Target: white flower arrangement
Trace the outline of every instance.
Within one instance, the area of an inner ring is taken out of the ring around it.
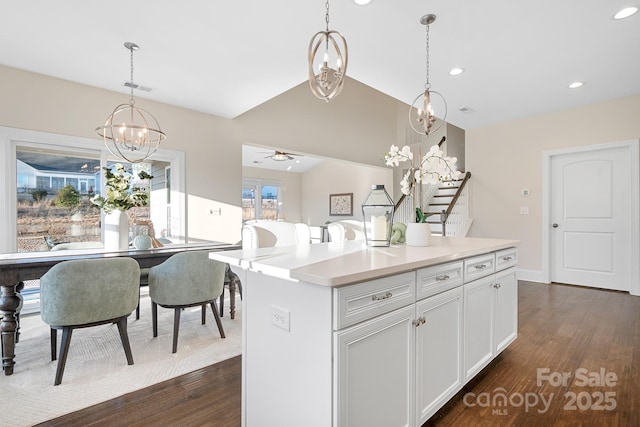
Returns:
[[[416,167],[413,161],[414,157],[409,146],[405,146],[401,149],[393,144],[388,153],[385,155],[386,165],[391,166],[398,166],[402,162],[409,161],[411,166],[400,182],[402,193],[407,196],[411,195],[413,190],[416,185],[422,183],[426,184],[454,180],[458,179],[461,174],[456,168],[457,157],[445,157],[438,145],[434,145],[430,148],[429,152],[422,157],[419,166]],[[414,203],[416,210],[415,222],[420,223],[426,222],[431,213],[423,212],[423,208],[416,203],[420,199],[420,195],[414,194]]]
[[[400,162],[411,161],[411,166],[408,171],[401,180],[401,190],[403,194],[410,195],[416,184],[425,183],[437,183],[443,181],[457,180],[462,173],[456,169],[457,157],[445,157],[438,145],[433,145],[430,149],[428,153],[423,156],[418,167],[413,164],[413,154],[409,146],[404,146],[400,150],[398,146],[392,145],[389,151],[385,156],[386,165],[391,166],[399,166]]]

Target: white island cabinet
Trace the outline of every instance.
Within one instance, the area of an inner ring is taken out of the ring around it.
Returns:
[[[243,351],[242,424],[247,427],[268,426],[371,427],[420,426],[450,399],[465,384],[517,336],[516,240],[434,237],[430,247],[392,246],[388,248],[371,248],[358,241],[211,253],[210,257],[230,264],[243,282]]]

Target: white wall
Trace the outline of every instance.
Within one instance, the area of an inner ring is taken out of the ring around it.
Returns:
[[[470,232],[470,236],[518,239],[522,241],[519,247],[519,268],[528,272],[529,277],[535,277],[542,270],[542,155],[544,151],[640,138],[640,95],[624,98],[573,109],[527,118],[493,126],[466,131],[466,167],[473,175],[470,181],[471,213],[474,221]],[[523,205],[529,208],[529,215],[520,215],[520,209]],[[530,189],[530,197],[521,197],[521,189]],[[636,224],[631,233],[638,233],[640,225]]]

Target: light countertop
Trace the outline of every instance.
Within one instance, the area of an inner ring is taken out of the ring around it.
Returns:
[[[439,237],[433,236],[429,247],[415,247],[403,245],[393,245],[389,247],[367,247],[364,241],[351,241],[264,248],[249,250],[240,250],[211,253],[209,258],[228,263],[232,266],[259,272],[271,276],[311,283],[324,286],[336,287],[426,267],[517,246],[520,241],[514,240],[456,237]]]

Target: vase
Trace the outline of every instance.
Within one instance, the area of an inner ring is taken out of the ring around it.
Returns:
[[[126,211],[122,211],[116,209],[104,215],[104,246],[106,251],[114,251],[127,250],[129,247],[129,220]]]
[[[136,249],[143,250],[147,250],[152,248],[153,246],[153,242],[151,237],[147,234],[141,234],[137,236],[136,236],[133,241],[133,245]]]
[[[430,224],[426,223],[408,223],[407,226],[405,238],[406,244],[408,246],[430,246],[431,231]]]

